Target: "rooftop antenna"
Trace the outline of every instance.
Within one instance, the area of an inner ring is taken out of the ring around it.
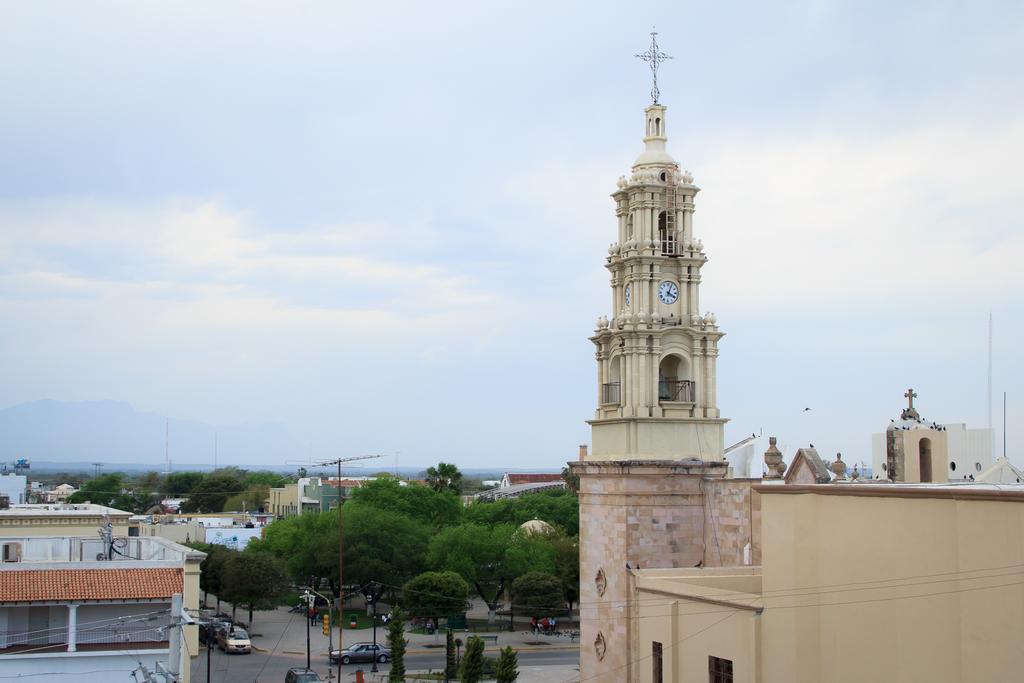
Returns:
[[[171,473],[171,462],[169,452],[169,418],[166,418],[165,427],[165,451],[166,471],[167,475]]]
[[[313,464],[311,466],[322,467],[337,465],[337,506],[339,521],[338,528],[339,552],[338,559],[339,579],[338,584],[339,588],[343,586],[343,557],[342,552],[343,544],[343,518],[341,511],[343,502],[342,493],[342,463],[363,460],[380,458],[382,455],[365,455],[345,458],[338,458]],[[342,621],[339,617],[338,622],[339,626],[338,645],[339,651],[343,651],[343,636]],[[338,657],[338,681],[342,681],[342,659]],[[343,607],[343,599],[340,595],[335,597],[337,598],[339,615]]]
[[[105,463],[101,462],[93,462],[92,464],[94,468],[94,477],[98,478],[100,476],[102,468]]]
[[[987,379],[987,407],[988,429],[991,431],[993,427],[993,407],[992,403],[993,389],[992,385],[993,365],[993,318],[992,313],[990,310],[988,329],[988,356]]]

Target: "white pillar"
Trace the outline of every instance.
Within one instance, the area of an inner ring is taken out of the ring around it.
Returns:
[[[75,652],[77,649],[77,609],[78,605],[74,603],[68,603],[67,646],[67,652]]]

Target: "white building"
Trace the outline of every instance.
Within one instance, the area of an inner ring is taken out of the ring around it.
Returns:
[[[175,650],[180,683],[189,682],[189,653],[199,652],[195,626],[172,627],[172,595],[182,594],[187,610],[198,610],[199,566],[206,554],[157,538],[114,538],[113,544],[96,537],[20,537],[2,538],[4,562],[0,566],[0,678],[40,676],[31,680],[74,680],[78,683],[107,683],[129,679],[140,663],[153,672],[158,661],[166,666]]]
[[[26,503],[26,491],[28,483],[26,475],[8,474],[0,477],[0,496],[7,498],[9,505],[22,504]]]
[[[906,481],[974,481],[992,465],[993,433],[989,428],[970,429],[963,423],[942,424],[931,422],[921,417],[912,403],[917,396],[912,389],[905,393],[909,406],[901,412],[899,419],[892,422],[889,429],[905,439],[912,435],[924,434],[932,451],[930,455],[934,463],[928,478],[915,478],[908,472]],[[872,434],[872,471],[875,478],[888,479],[887,433]],[[908,447],[908,462],[912,462],[916,446],[911,443]]]

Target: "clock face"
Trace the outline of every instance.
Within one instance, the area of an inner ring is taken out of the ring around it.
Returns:
[[[678,287],[675,283],[668,281],[664,281],[660,283],[658,290],[658,296],[660,301],[665,304],[672,304],[677,301],[679,292]]]
[[[626,285],[624,291],[624,295],[625,305],[628,307],[631,303],[631,289],[630,285]]]

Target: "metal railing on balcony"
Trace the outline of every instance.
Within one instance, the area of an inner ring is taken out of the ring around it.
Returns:
[[[694,402],[694,382],[690,380],[671,380],[663,379],[659,381],[659,400],[663,401],[682,402]]]
[[[602,386],[602,403],[612,403],[616,404],[620,403],[620,382],[613,382],[611,383],[604,383]]]

